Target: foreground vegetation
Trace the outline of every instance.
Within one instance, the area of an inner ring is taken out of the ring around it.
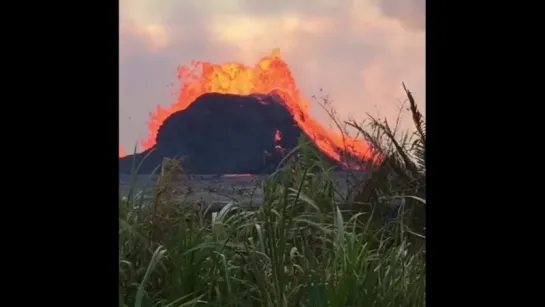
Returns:
[[[425,306],[425,124],[411,96],[407,90],[412,117],[416,127],[414,135],[398,135],[387,123],[372,119],[369,125],[350,123],[362,136],[374,144],[381,162],[377,165],[366,165],[366,170],[373,175],[363,183],[356,184],[343,206],[333,201],[335,190],[326,165],[311,148],[302,143],[263,185],[265,198],[257,211],[240,211],[235,203],[231,203],[221,210],[212,223],[209,215],[189,204],[176,202],[169,193],[168,177],[156,190],[157,197],[152,205],[144,206],[133,196],[120,200],[119,267],[119,306],[262,306],[273,307],[304,306],[315,307],[376,306],[380,307]]]

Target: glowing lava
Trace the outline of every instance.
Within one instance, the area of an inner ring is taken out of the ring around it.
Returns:
[[[145,151],[155,145],[158,131],[162,124],[171,114],[185,109],[200,96],[206,93],[217,93],[242,95],[259,94],[268,94],[274,90],[281,97],[287,108],[298,125],[306,134],[323,152],[336,161],[341,161],[341,153],[343,148],[352,156],[362,158],[371,158],[372,154],[370,145],[362,140],[348,137],[343,138],[340,132],[330,131],[324,127],[309,114],[309,102],[301,96],[288,66],[280,57],[280,52],[277,48],[269,55],[263,58],[252,68],[239,63],[229,63],[220,65],[197,61],[193,61],[189,66],[179,66],[178,71],[178,78],[181,83],[181,87],[178,99],[173,105],[165,109],[158,105],[155,113],[150,113],[150,119],[148,123],[149,137],[140,143]],[[125,156],[120,146],[120,157]],[[277,141],[281,137],[278,133],[276,137]]]
[[[121,145],[119,145],[119,157],[123,157],[127,155],[124,151]]]
[[[282,140],[282,135],[280,131],[278,130],[276,130],[275,135],[275,140],[276,146],[275,144],[275,149],[280,152],[285,153],[287,150],[281,147],[282,146],[278,143]]]

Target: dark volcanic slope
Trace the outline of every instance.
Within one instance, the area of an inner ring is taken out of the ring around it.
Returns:
[[[201,96],[185,110],[172,114],[159,129],[154,149],[120,159],[120,173],[125,174],[131,173],[133,161],[137,164],[147,155],[140,169],[141,174],[151,173],[161,162],[164,157],[184,157],[184,168],[188,173],[201,174],[249,173],[255,174],[272,172],[282,159],[283,153],[275,149],[276,144],[288,150],[296,147],[299,136],[303,133],[292,118],[289,112],[276,95],[258,95],[244,96],[210,93]],[[281,141],[274,141],[277,129],[282,135]]]

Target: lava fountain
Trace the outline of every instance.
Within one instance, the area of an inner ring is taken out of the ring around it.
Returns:
[[[200,96],[207,93],[234,94],[239,95],[262,94],[268,94],[274,91],[279,95],[295,121],[298,125],[322,152],[331,158],[342,163],[341,155],[343,151],[351,156],[364,159],[373,159],[373,154],[371,146],[363,140],[344,135],[339,131],[333,131],[326,128],[310,115],[309,108],[309,102],[301,95],[287,63],[280,58],[280,50],[276,49],[269,55],[264,57],[253,67],[234,62],[223,64],[215,64],[193,60],[190,65],[178,67],[178,77],[181,87],[177,101],[167,108],[157,106],[155,112],[151,112],[148,124],[148,137],[139,143],[145,151],[155,145],[158,131],[164,121],[172,114],[185,109]],[[120,157],[126,156],[125,152],[120,145],[119,152]]]

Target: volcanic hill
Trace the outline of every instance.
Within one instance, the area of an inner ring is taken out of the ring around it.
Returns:
[[[256,174],[273,172],[286,153],[295,147],[303,131],[297,124],[283,102],[281,97],[273,93],[266,95],[255,94],[246,96],[212,93],[206,93],[196,99],[187,109],[173,113],[164,121],[157,134],[155,146],[141,153],[120,158],[119,165],[121,174],[131,174],[134,165],[142,163],[139,171],[140,175],[152,173],[164,158],[182,158],[184,170],[194,174]]]

